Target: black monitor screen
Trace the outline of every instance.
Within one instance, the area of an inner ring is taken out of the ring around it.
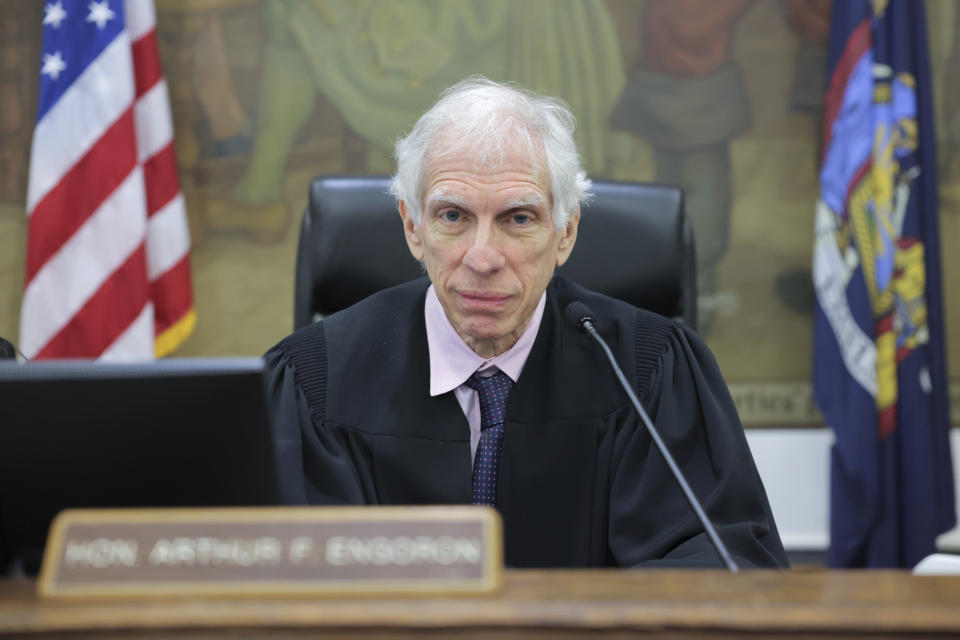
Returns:
[[[0,363],[0,542],[7,553],[28,571],[36,571],[50,521],[61,510],[69,508],[278,505],[272,437],[267,414],[263,365],[259,359],[173,359],[141,364],[115,364],[67,361],[21,365]]]

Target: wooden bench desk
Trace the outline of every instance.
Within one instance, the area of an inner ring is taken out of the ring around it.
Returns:
[[[41,600],[35,594],[35,583],[29,580],[0,582],[0,636],[44,637],[230,638],[291,638],[314,637],[355,638],[617,638],[644,635],[675,638],[771,637],[960,637],[960,577],[915,577],[900,571],[747,571],[735,576],[719,571],[549,571],[507,570],[503,590],[495,597],[327,599],[296,597],[69,601]]]

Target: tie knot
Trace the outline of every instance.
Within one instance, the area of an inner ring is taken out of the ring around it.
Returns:
[[[478,392],[481,416],[481,430],[504,423],[505,417],[505,408],[507,399],[514,383],[503,371],[497,371],[494,375],[486,377],[481,376],[476,372],[469,377],[465,384]]]

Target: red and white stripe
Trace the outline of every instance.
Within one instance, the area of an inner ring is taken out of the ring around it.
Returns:
[[[159,60],[152,0],[125,0],[126,31],[114,40],[37,124],[33,140],[28,191],[28,229],[26,283],[22,309],[20,348],[28,358],[60,358],[144,359],[168,353],[190,334],[195,323],[190,278],[188,226],[173,147],[173,130],[166,85]]]

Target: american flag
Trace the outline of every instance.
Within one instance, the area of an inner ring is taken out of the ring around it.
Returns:
[[[193,331],[195,319],[190,278],[189,237],[185,207],[178,180],[167,89],[159,58],[152,0],[60,0],[46,3],[43,22],[43,48],[37,120],[32,143],[27,202],[28,223],[26,283],[21,313],[21,350],[27,358],[96,358],[116,360],[142,359],[168,354]]]

